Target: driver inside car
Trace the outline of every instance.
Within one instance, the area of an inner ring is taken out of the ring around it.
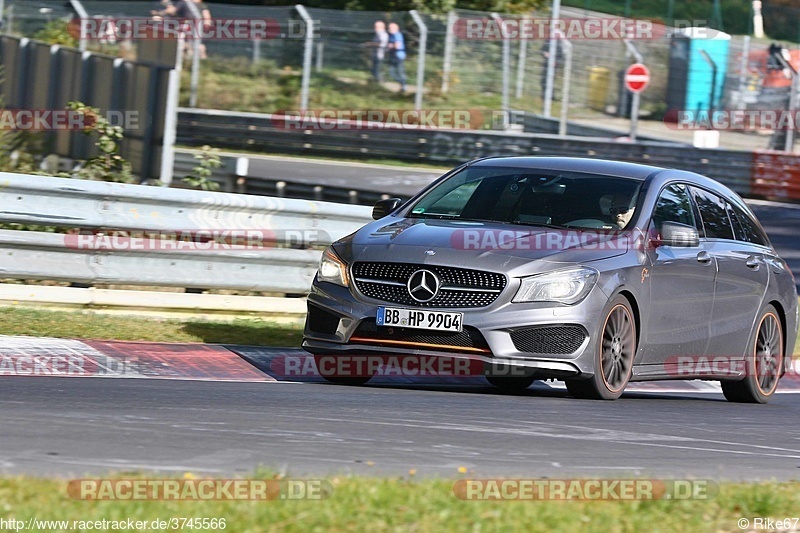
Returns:
[[[633,216],[635,208],[631,205],[633,201],[633,197],[617,194],[606,195],[601,198],[601,208],[604,213],[608,215],[612,222],[622,229],[629,223]]]

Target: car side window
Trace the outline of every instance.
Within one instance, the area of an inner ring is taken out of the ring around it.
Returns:
[[[653,216],[653,225],[656,232],[660,234],[662,226],[664,222],[677,222],[688,226],[697,227],[693,210],[690,196],[686,186],[682,184],[670,184],[661,193],[657,201]]]
[[[707,238],[729,239],[733,241],[734,235],[733,229],[725,205],[725,200],[717,195],[702,189],[693,188],[693,190]]]
[[[742,241],[765,246],[768,246],[768,241],[763,232],[753,218],[741,208],[736,205],[728,204],[728,211],[736,231],[736,239]]]

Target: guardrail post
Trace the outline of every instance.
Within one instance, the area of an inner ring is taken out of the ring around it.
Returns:
[[[311,67],[313,51],[314,27],[314,22],[303,5],[297,4],[295,8],[305,23],[305,37],[303,61],[303,69],[301,87],[301,101],[300,108],[305,111],[308,107]]]
[[[70,0],[71,5],[81,19],[80,29],[79,48],[80,51],[84,52],[87,48],[86,21],[89,17],[87,12],[82,5],[79,0]]]
[[[452,58],[455,41],[455,35],[454,28],[457,18],[455,11],[450,11],[447,15],[446,32],[444,52],[441,91],[443,94],[448,92],[449,88],[449,78],[452,67]]]
[[[254,37],[253,42],[253,53],[252,60],[253,66],[260,62],[261,56],[261,39],[257,37]]]
[[[420,37],[418,53],[417,78],[417,86],[415,98],[415,110],[422,110],[422,102],[424,90],[424,77],[426,52],[428,29],[424,22],[416,10],[408,11],[420,31]]]
[[[324,47],[324,43],[319,41],[316,46],[316,54],[315,71],[320,72],[323,67]]]

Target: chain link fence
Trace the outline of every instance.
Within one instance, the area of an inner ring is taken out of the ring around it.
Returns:
[[[546,109],[545,93],[549,39],[538,34],[531,38],[473,38],[464,32],[465,24],[477,20],[486,27],[490,21],[521,20],[485,12],[457,10],[447,14],[413,14],[409,12],[347,11],[313,8],[248,6],[206,3],[213,19],[269,19],[276,30],[268,39],[205,39],[200,62],[184,62],[183,106],[195,101],[197,107],[273,113],[280,110],[313,109],[452,109],[519,110],[540,114]],[[630,94],[623,88],[622,77],[627,66],[636,61],[621,38],[571,38],[571,66],[567,77],[565,45],[557,46],[555,77],[551,115],[558,118],[568,97],[568,118],[602,121],[605,116],[630,117]],[[735,36],[729,41],[727,53],[716,67],[722,82],[716,106],[739,108],[785,108],[792,81],[767,68],[769,41]],[[673,28],[657,24],[652,38],[631,41],[651,72],[651,82],[641,97],[641,114],[660,120],[667,110]],[[6,32],[31,36],[55,20],[68,20],[76,16],[67,2],[42,0],[8,1],[4,15]],[[407,57],[404,62],[405,92],[396,68],[391,69],[388,50],[377,75],[373,72],[375,22],[397,23],[405,41]],[[151,17],[151,11],[161,8],[159,2],[138,2],[87,0],[81,3],[91,18]],[[562,20],[624,19],[624,3],[598,0],[576,0],[560,11]],[[136,41],[89,41],[89,49],[136,58]],[[665,22],[696,18],[713,19],[712,3],[691,9],[676,8],[663,14]],[[529,19],[547,21],[548,11],[532,12]],[[621,16],[591,11],[594,7],[606,9]],[[800,15],[799,8],[788,6],[785,13]],[[718,26],[728,25],[726,19],[719,19]]]

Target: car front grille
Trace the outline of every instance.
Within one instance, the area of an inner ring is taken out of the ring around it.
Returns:
[[[503,274],[452,267],[403,263],[375,262],[356,262],[351,269],[356,287],[365,296],[387,302],[418,307],[441,308],[475,308],[488,306],[495,301],[508,282]],[[410,296],[407,286],[409,278],[420,269],[428,270],[436,274],[442,284],[435,298],[427,302],[419,302]]]
[[[390,327],[378,327],[374,319],[364,319],[350,338],[350,342],[392,347],[404,347],[420,349],[430,348],[456,352],[491,353],[488,345],[481,333],[474,327],[466,326],[461,332],[425,331],[410,328]]]
[[[587,334],[583,327],[576,325],[561,325],[557,326],[538,326],[519,329],[512,331],[510,335],[513,343],[518,351],[539,354],[571,354],[578,350],[586,338]]]

